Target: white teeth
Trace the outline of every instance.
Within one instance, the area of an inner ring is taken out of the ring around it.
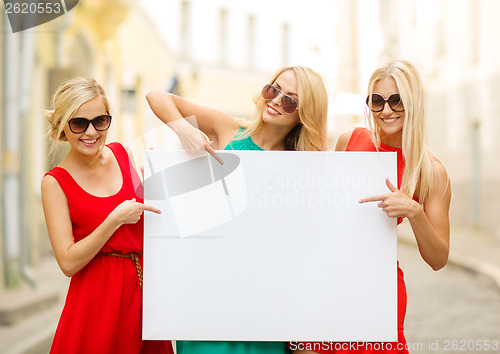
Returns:
[[[90,140],[86,140],[82,139],[81,141],[87,144],[92,144],[96,142],[98,140],[96,139]]]
[[[386,118],[381,120],[384,121],[386,123],[391,123],[395,122],[398,118]]]
[[[272,114],[280,114],[279,112],[270,106],[268,106],[268,111]]]

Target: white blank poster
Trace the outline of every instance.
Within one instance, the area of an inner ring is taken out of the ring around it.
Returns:
[[[387,177],[396,185],[396,154],[373,152],[323,152],[219,151],[225,163],[221,166],[211,156],[193,156],[181,151],[153,151],[145,151],[145,172],[144,191],[145,203],[161,208],[162,215],[145,212],[143,339],[281,341],[397,341],[397,297],[396,220],[388,217],[374,203],[358,204],[360,198],[389,192],[385,182]]]

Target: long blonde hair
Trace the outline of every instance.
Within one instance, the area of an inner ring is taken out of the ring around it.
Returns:
[[[292,71],[296,77],[297,83],[298,107],[299,122],[288,134],[284,140],[285,150],[302,151],[318,151],[325,150],[326,146],[327,112],[328,101],[326,89],[320,75],[308,67],[298,66],[284,67],[275,74],[269,83],[273,84],[280,75],[287,71]],[[262,124],[262,114],[266,105],[266,101],[260,94],[253,99],[256,106],[253,119],[247,126],[243,134],[237,139],[242,139],[250,136],[259,130]]]
[[[52,101],[52,105],[53,109],[45,111],[45,115],[49,123],[48,135],[53,143],[57,143],[67,141],[64,131],[63,131],[66,124],[82,104],[96,97],[100,97],[106,109],[106,113],[110,115],[110,107],[103,88],[96,80],[88,78],[76,77],[61,84],[54,94]]]
[[[368,96],[372,94],[376,83],[380,80],[391,76],[397,85],[405,111],[402,135],[402,154],[406,164],[401,183],[401,190],[410,197],[414,196],[418,187],[419,192],[417,197],[422,204],[433,190],[433,182],[434,168],[430,150],[424,141],[424,134],[425,128],[423,86],[420,76],[414,65],[406,60],[394,60],[375,70],[369,81],[368,90]],[[373,138],[376,146],[380,146],[380,130],[373,120],[373,116],[367,106],[365,115],[369,127],[373,134]]]

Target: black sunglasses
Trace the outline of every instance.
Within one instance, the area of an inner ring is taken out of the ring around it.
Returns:
[[[386,101],[392,110],[396,112],[404,112],[404,107],[399,93],[394,93],[390,95],[387,99],[382,95],[378,93],[373,93],[371,96],[371,107],[370,104],[370,96],[367,97],[366,102],[372,112],[381,112],[384,108]]]
[[[271,100],[277,97],[281,93],[283,94],[281,98],[281,105],[284,111],[289,114],[293,113],[297,109],[298,103],[291,97],[271,84],[268,84],[263,87],[262,91],[262,95],[265,100]]]
[[[78,117],[72,118],[68,121],[69,127],[72,132],[76,134],[80,134],[85,132],[88,128],[91,122],[94,127],[96,131],[103,131],[107,130],[110,126],[112,116],[108,115],[101,115],[90,120],[86,118]]]

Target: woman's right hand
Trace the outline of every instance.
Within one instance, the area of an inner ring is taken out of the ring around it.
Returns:
[[[205,144],[210,144],[210,139],[201,131],[193,126],[188,122],[184,119],[179,119],[172,122],[168,123],[168,125],[171,129],[175,131],[181,142],[184,148],[188,153],[193,154],[201,153],[205,151]]]
[[[209,139],[207,135],[200,130],[196,128],[189,123],[184,119],[179,119],[172,122],[168,123],[168,125],[178,136],[184,148],[188,153],[192,154],[196,154],[201,153],[207,151],[211,155],[222,165],[223,161],[211,146],[213,142]]]
[[[134,224],[138,222],[140,218],[144,211],[149,211],[153,212],[157,214],[161,214],[161,210],[149,205],[144,204],[137,202],[135,198],[134,199],[125,201],[120,204],[110,213],[110,217],[115,218],[120,225],[127,224]]]

